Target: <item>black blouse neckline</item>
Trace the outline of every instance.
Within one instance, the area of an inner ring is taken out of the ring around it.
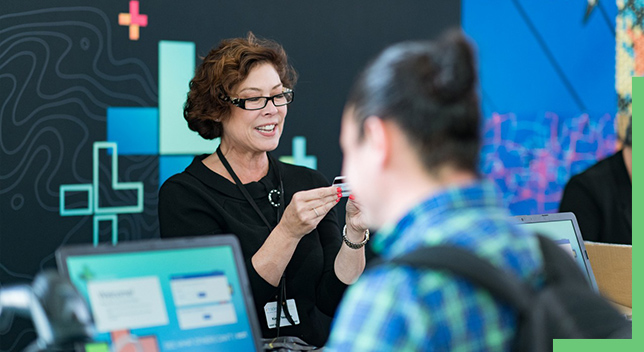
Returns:
[[[202,154],[195,157],[190,165],[186,168],[186,172],[194,176],[208,186],[236,199],[245,200],[245,198],[234,183],[225,177],[207,167],[202,161],[211,154]],[[279,181],[274,179],[273,163],[269,163],[269,168],[267,174],[258,181],[254,181],[249,183],[245,183],[244,186],[253,199],[258,199],[267,197],[269,191],[277,188]]]

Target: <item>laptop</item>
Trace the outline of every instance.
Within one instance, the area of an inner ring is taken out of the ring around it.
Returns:
[[[599,293],[597,284],[591,267],[590,262],[578,224],[577,220],[574,214],[569,211],[564,213],[559,213],[532,215],[516,216],[514,218],[519,224],[530,232],[539,233],[549,237],[569,254],[570,254],[585,275],[592,289]]]
[[[60,274],[68,278],[86,300],[94,318],[95,328],[94,342],[83,345],[85,352],[135,351],[139,352],[186,351],[261,351],[261,335],[239,242],[234,235],[219,235],[188,238],[124,242],[114,246],[107,244],[95,247],[90,244],[61,247],[55,254]]]

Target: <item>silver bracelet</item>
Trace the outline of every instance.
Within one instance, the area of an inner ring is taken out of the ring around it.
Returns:
[[[354,243],[348,240],[346,233],[347,228],[346,223],[343,229],[342,234],[342,235],[344,243],[350,248],[355,249],[359,249],[363,247],[369,240],[369,236],[370,234],[369,229],[365,229],[365,238],[362,242],[358,243]]]

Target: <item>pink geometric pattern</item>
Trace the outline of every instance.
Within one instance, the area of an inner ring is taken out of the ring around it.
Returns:
[[[570,177],[583,171],[597,161],[610,155],[616,151],[616,139],[614,117],[609,114],[593,117],[587,114],[571,117],[562,117],[551,112],[532,118],[524,116],[520,118],[513,114],[494,114],[485,121],[483,129],[483,144],[480,163],[482,175],[493,180],[503,193],[504,199],[514,215],[537,214],[557,211],[564,186]]]

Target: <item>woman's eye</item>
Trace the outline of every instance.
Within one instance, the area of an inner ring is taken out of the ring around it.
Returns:
[[[260,97],[252,97],[254,98],[249,98],[245,99],[246,101],[251,102],[257,102],[262,98]]]

